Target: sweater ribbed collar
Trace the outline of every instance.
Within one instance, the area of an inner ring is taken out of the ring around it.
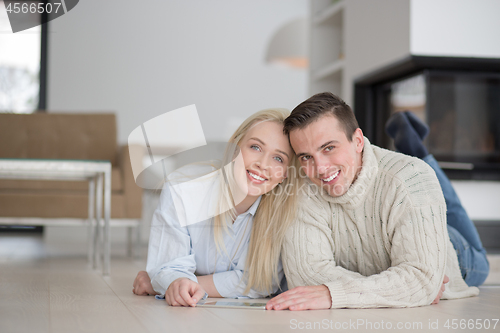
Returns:
[[[357,178],[353,183],[345,194],[339,197],[333,197],[329,195],[324,190],[320,191],[322,198],[329,202],[342,205],[347,208],[353,209],[360,206],[365,200],[368,194],[369,190],[372,186],[378,172],[378,164],[371,144],[368,139],[364,136],[364,146],[362,154],[362,168]]]

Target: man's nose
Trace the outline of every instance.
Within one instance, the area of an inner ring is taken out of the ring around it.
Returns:
[[[316,169],[318,174],[321,175],[325,173],[329,168],[330,167],[328,159],[325,158],[321,156],[315,158]]]

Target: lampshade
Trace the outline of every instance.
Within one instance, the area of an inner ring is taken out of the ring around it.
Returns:
[[[308,26],[306,18],[299,18],[288,22],[277,30],[271,39],[267,49],[266,62],[274,64],[284,65],[288,67],[297,68],[308,68]]]

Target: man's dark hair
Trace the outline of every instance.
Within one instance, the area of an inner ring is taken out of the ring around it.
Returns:
[[[336,118],[343,129],[349,141],[352,141],[353,134],[359,126],[354,114],[349,106],[339,97],[329,92],[322,92],[311,97],[294,108],[289,116],[284,120],[284,132],[287,136],[292,131],[296,129],[302,129],[304,128],[324,115],[332,115]]]

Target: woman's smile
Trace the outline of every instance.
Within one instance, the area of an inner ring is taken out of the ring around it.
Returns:
[[[257,184],[261,184],[268,180],[268,179],[265,178],[256,173],[257,172],[247,170],[247,176],[250,181]]]

